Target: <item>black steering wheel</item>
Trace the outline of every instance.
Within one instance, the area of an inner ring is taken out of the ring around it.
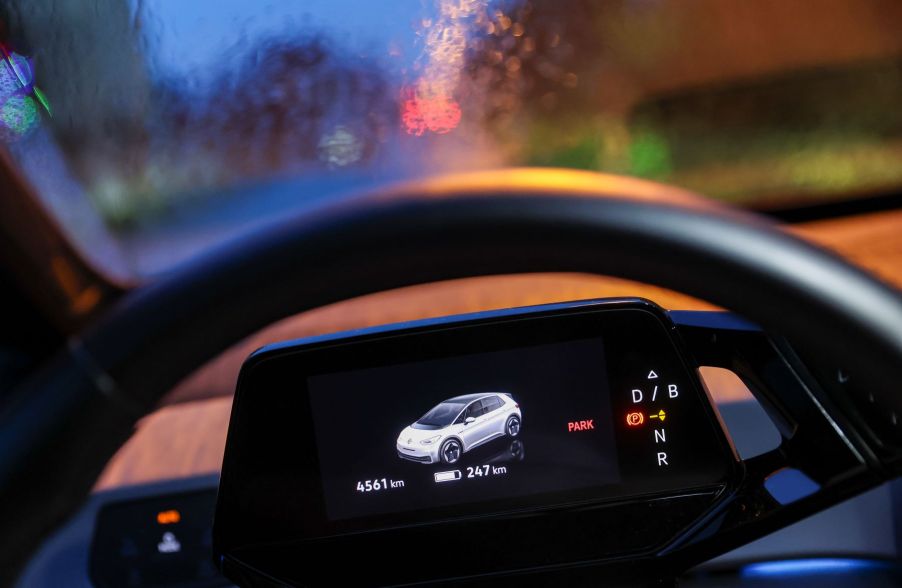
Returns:
[[[786,338],[800,354],[815,361],[818,375],[842,369],[841,385],[818,379],[861,459],[850,475],[867,475],[870,484],[895,475],[902,451],[894,426],[902,417],[902,299],[897,291],[839,258],[783,232],[763,218],[725,208],[677,190],[645,182],[588,173],[551,170],[508,170],[434,179],[328,205],[212,253],[131,294],[20,389],[0,415],[0,583],[8,585],[40,541],[79,506],[109,458],[130,435],[137,420],[152,410],[172,386],[202,363],[251,333],[286,316],[360,295],[432,281],[484,275],[538,272],[581,272],[623,277],[682,291],[725,307]]]

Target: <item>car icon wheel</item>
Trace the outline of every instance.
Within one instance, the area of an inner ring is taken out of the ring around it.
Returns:
[[[516,415],[512,415],[507,421],[506,426],[506,431],[507,435],[511,437],[515,437],[519,434],[520,430],[520,419]]]
[[[442,446],[440,452],[440,456],[443,463],[450,464],[456,463],[460,458],[462,451],[462,446],[458,440],[453,438],[445,441]]]

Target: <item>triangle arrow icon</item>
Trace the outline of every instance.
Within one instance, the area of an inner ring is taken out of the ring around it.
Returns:
[[[650,371],[647,377],[647,379],[657,379],[658,377],[654,370]]]

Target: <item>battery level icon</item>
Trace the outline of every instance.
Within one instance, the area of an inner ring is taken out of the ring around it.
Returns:
[[[454,470],[448,471],[438,472],[434,473],[434,479],[436,483],[442,483],[446,482],[455,481],[461,479],[462,475],[460,470]]]

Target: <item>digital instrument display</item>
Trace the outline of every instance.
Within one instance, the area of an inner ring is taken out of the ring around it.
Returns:
[[[304,584],[309,576],[355,584],[397,584],[523,568],[539,561],[556,565],[657,549],[709,509],[735,479],[738,463],[671,321],[660,308],[641,300],[579,302],[423,321],[271,345],[253,354],[243,366],[234,400],[214,522],[214,549],[230,577],[252,578],[258,569],[289,584]],[[331,562],[352,551],[359,567],[336,571]],[[433,553],[462,553],[460,558],[439,562]],[[402,566],[384,553],[404,554]],[[481,547],[505,543],[503,553]]]
[[[576,491],[616,483],[620,480],[603,340],[599,337],[313,376],[308,381],[327,511],[332,520],[508,498]]]

